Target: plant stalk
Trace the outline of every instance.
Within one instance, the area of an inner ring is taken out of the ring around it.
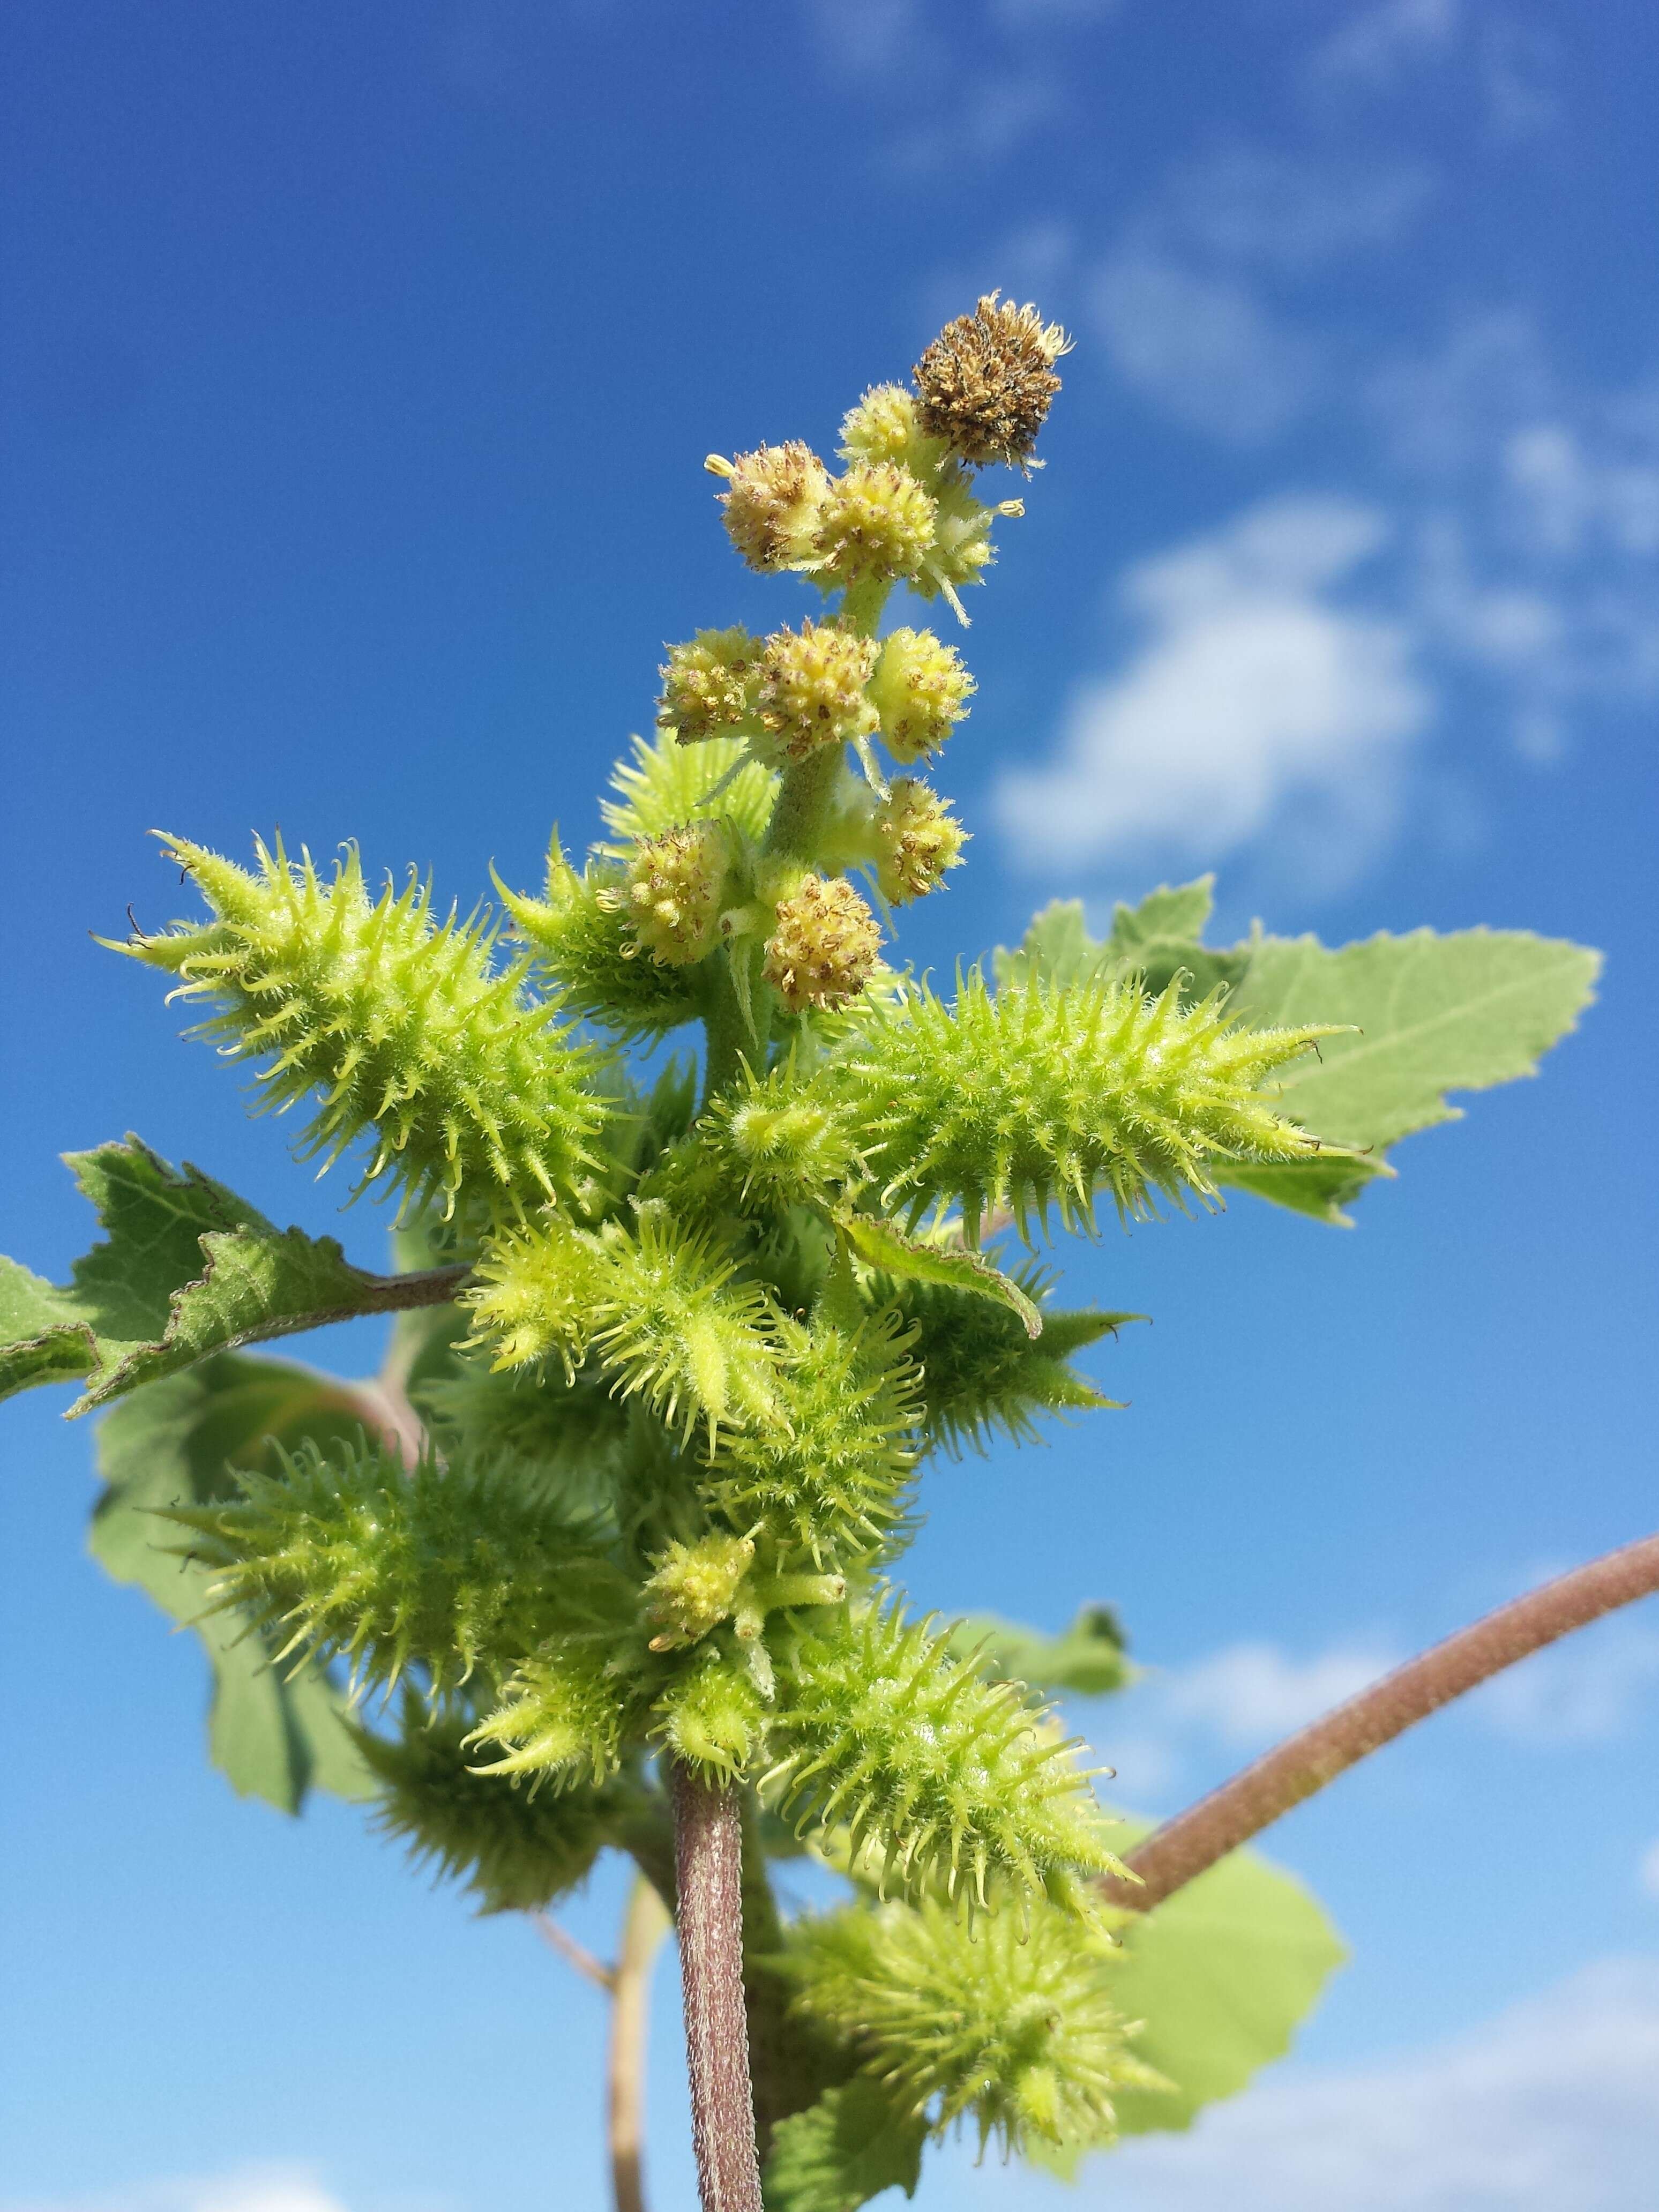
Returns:
[[[671,1762],[671,1789],[674,1810],[678,1931],[696,2158],[702,2212],[763,2212],[749,2060],[742,1940],[741,1820],[738,1792],[730,1785],[710,1785],[678,1760]]]
[[[1101,1885],[1115,1905],[1147,1911],[1353,1765],[1431,1714],[1530,1654],[1624,1605],[1659,1591],[1659,1534],[1602,1556],[1506,1604],[1419,1656],[1292,1735],[1164,1826],[1126,1858],[1136,1882],[1108,1876]]]
[[[607,2130],[615,2212],[646,2212],[642,2172],[643,2112],[650,1972],[657,1951],[672,1922],[653,1884],[641,1875],[634,1880],[625,1917],[620,1953],[611,1983],[612,1998],[607,2075]]]

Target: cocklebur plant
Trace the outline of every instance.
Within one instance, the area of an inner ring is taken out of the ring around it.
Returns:
[[[617,767],[599,841],[578,865],[553,837],[544,884],[462,920],[416,878],[377,889],[352,847],[333,868],[257,843],[251,868],[168,836],[207,913],[118,947],[204,1015],[198,1032],[255,1073],[255,1105],[305,1115],[301,1157],[345,1158],[397,1206],[396,1272],[376,1277],[130,1138],[72,1162],[108,1233],[59,1288],[3,1263],[0,1385],[80,1380],[76,1413],[110,1403],[94,1549],[203,1635],[216,1668],[214,1753],[236,1784],[295,1809],[310,1785],[369,1801],[378,1825],[495,1911],[543,1909],[610,1850],[627,1854],[678,1920],[697,2154],[705,2207],[773,2211],[842,2212],[916,2172],[925,2143],[954,2130],[1062,2165],[1128,2129],[1179,2125],[1281,2049],[1339,1951],[1305,1893],[1231,1846],[1411,1717],[1343,1721],[1314,1760],[1290,1748],[1277,1787],[1146,1842],[1107,1816],[1048,1698],[1109,1692],[1128,1676],[1115,1617],[1090,1607],[1064,1637],[919,1615],[894,1581],[934,1458],[1111,1403],[1071,1362],[1133,1316],[1057,1309],[1038,1249],[1052,1233],[1209,1207],[1236,1188],[1331,1223],[1386,1167],[1389,1145],[1448,1114],[1443,1093],[1525,1073],[1589,998],[1595,957],[1519,933],[1207,946],[1208,882],[1156,892],[1097,941],[1064,904],[944,995],[889,957],[894,910],[946,889],[969,834],[935,781],[972,709],[974,678],[927,615],[961,615],[1019,500],[981,498],[981,469],[1033,467],[1066,337],[993,294],[846,416],[836,470],[799,440],[710,459],[730,543],[749,568],[817,597],[767,636],[714,626],[666,649],[653,737]],[[370,1311],[396,1316],[382,1373],[353,1384],[244,1352],[260,1340]],[[1455,1662],[1471,1678],[1659,1578],[1659,1557],[1642,1556]],[[782,1923],[766,1863],[805,1849],[847,1882],[847,1903]],[[1194,2003],[1183,1884],[1198,1878],[1205,1988],[1249,1972],[1249,2034]],[[617,2145],[619,2203],[637,2201],[637,2154]],[[1449,1692],[1437,1659],[1415,1692],[1421,1711]]]

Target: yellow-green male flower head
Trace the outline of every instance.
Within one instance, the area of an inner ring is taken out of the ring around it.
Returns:
[[[868,904],[844,878],[805,875],[795,892],[778,905],[775,931],[765,947],[764,975],[792,1012],[833,1008],[861,991],[876,966],[881,944],[880,931]]]
[[[668,1650],[698,1641],[731,1615],[754,1562],[755,1544],[746,1537],[714,1535],[696,1543],[672,1542],[642,1588],[649,1617],[659,1627],[650,1644],[653,1650]]]
[[[966,702],[977,686],[957,653],[930,631],[899,627],[884,640],[868,695],[879,716],[882,738],[896,760],[906,767],[925,759],[941,747],[952,729],[969,712]]]
[[[814,537],[830,479],[823,464],[803,441],[792,441],[781,446],[764,447],[731,460],[710,454],[704,466],[726,480],[729,488],[720,497],[726,526],[736,550],[749,566],[759,571],[786,569],[815,558]]]
[[[850,463],[889,463],[902,468],[931,489],[950,453],[944,440],[928,435],[921,427],[915,398],[900,386],[890,384],[871,388],[843,419],[842,456]]]
[[[659,672],[665,682],[656,720],[659,727],[672,732],[682,744],[696,743],[737,730],[752,718],[763,644],[740,625],[728,629],[701,630],[690,641],[669,647],[669,659]]]
[[[755,754],[770,767],[802,760],[822,746],[855,742],[873,733],[878,725],[877,711],[865,693],[878,656],[876,643],[831,622],[815,623],[808,617],[799,633],[785,629],[767,640],[762,659],[758,695],[758,718],[763,735],[754,742]]]
[[[1002,303],[994,291],[981,298],[973,314],[953,319],[928,348],[912,372],[920,398],[919,421],[926,432],[945,440],[957,457],[975,466],[999,461],[1028,465],[1037,435],[1062,380],[1054,371],[1054,362],[1069,349],[1070,340],[1058,325],[1045,325],[1035,306]]]
[[[641,841],[627,863],[624,886],[611,895],[631,921],[639,948],[665,965],[687,965],[703,958],[717,942],[722,890],[731,863],[731,839],[722,823],[707,820],[672,830],[661,837]]]
[[[833,482],[823,502],[814,543],[813,570],[826,585],[891,581],[917,574],[927,558],[935,535],[936,509],[932,495],[905,469],[890,462],[853,464],[843,477]]]
[[[960,864],[967,835],[936,793],[916,778],[897,780],[875,814],[872,825],[878,846],[877,881],[883,895],[892,906],[906,903],[939,887],[947,871]]]

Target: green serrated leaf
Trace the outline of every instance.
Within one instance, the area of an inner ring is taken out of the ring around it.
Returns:
[[[1249,965],[1249,947],[1221,951],[1199,941],[1212,903],[1213,877],[1207,876],[1183,887],[1160,887],[1133,908],[1121,902],[1115,907],[1112,933],[1103,941],[1088,934],[1084,904],[1079,901],[1054,901],[1034,919],[1018,952],[997,947],[992,960],[999,987],[1037,981],[1060,988],[1118,981],[1133,973],[1141,976],[1149,993],[1157,996],[1179,973],[1188,979],[1181,994],[1186,1004],[1203,999],[1220,985],[1234,986]]]
[[[1249,1850],[1237,1850],[1181,1889],[1147,1915],[1126,1914],[1119,1931],[1124,1950],[1115,1976],[1115,2001],[1124,2017],[1146,2022],[1134,2041],[1135,2053],[1175,2086],[1171,2091],[1125,2089],[1115,2100],[1121,2134],[1186,2129],[1204,2105],[1236,2094],[1260,2068],[1283,2055],[1332,1972],[1346,1960],[1346,1950],[1321,1907],[1297,1880]],[[1130,1847],[1152,1831],[1146,1823],[1128,1821],[1114,1832]]]
[[[137,1393],[107,1417],[98,1433],[98,1460],[107,1485],[93,1514],[89,1548],[114,1579],[140,1586],[173,1620],[197,1630],[213,1662],[215,1682],[210,1729],[210,1754],[240,1794],[258,1796],[288,1813],[296,1812],[309,1786],[355,1800],[373,1795],[375,1785],[344,1722],[341,1700],[327,1680],[313,1672],[288,1677],[272,1665],[267,1647],[243,1620],[207,1612],[210,1571],[179,1553],[178,1529],[158,1516],[168,1507],[205,1504],[235,1494],[229,1468],[270,1471],[275,1443],[292,1447],[308,1436],[321,1443],[360,1434],[362,1412],[347,1386],[301,1368],[228,1353]]]
[[[927,2130],[927,2118],[906,2112],[878,2082],[860,2077],[830,2090],[805,2111],[784,2119],[776,2126],[764,2181],[766,2212],[851,2212],[888,2189],[899,2186],[908,2198],[915,2192]]]
[[[1113,927],[1106,949],[1119,957],[1133,957],[1141,945],[1173,940],[1200,941],[1212,910],[1214,877],[1212,872],[1181,887],[1160,886],[1133,908],[1120,901],[1115,907]]]
[[[96,1340],[86,1322],[76,1316],[70,1297],[11,1260],[0,1256],[0,1399],[33,1385],[78,1379],[88,1372],[97,1358]]]
[[[842,1209],[834,1216],[838,1228],[859,1258],[870,1267],[896,1279],[930,1284],[992,1299],[1018,1316],[1030,1340],[1041,1336],[1044,1322],[1039,1307],[1017,1281],[994,1267],[981,1253],[910,1237],[881,1218]]]
[[[1592,995],[1601,956],[1584,947],[1532,934],[1479,928],[1441,937],[1425,928],[1400,938],[1384,934],[1333,951],[1312,938],[1257,940],[1231,1009],[1243,1020],[1261,1025],[1318,1021],[1355,1024],[1358,1033],[1325,1039],[1319,1057],[1286,1068],[1281,1078],[1284,1110],[1322,1138],[1361,1150],[1386,1147],[1407,1134],[1458,1115],[1446,1100],[1447,1091],[1486,1088],[1534,1073],[1540,1056],[1571,1029]]]
[[[1096,980],[1115,958],[1105,944],[1090,938],[1082,900],[1054,901],[1034,917],[1019,947],[1013,951],[999,945],[992,953],[993,971],[999,988],[1044,981],[1060,987]]]
[[[1135,1679],[1136,1670],[1127,1659],[1125,1634],[1113,1608],[1101,1603],[1084,1606],[1071,1626],[1056,1638],[992,1614],[968,1615],[951,1633],[951,1650],[961,1659],[977,1650],[977,1668],[993,1678],[1019,1680],[1036,1691],[1094,1696],[1121,1690]]]
[[[246,1202],[191,1165],[177,1170],[133,1135],[67,1158],[82,1190],[94,1205],[107,1237],[75,1264],[69,1285],[46,1285],[12,1261],[0,1261],[0,1397],[34,1383],[82,1378],[88,1387],[69,1411],[73,1418],[217,1352],[362,1314],[391,1310],[405,1302],[393,1279],[375,1276],[349,1265],[337,1241],[277,1230]]]
[[[1370,1183],[1379,1177],[1393,1179],[1396,1172],[1379,1157],[1333,1152],[1303,1161],[1256,1164],[1217,1162],[1212,1168],[1213,1179],[1219,1184],[1237,1188],[1334,1226],[1352,1227],[1352,1218],[1342,1210],[1361,1194]]]

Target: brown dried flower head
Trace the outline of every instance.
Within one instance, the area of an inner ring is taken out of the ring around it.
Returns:
[[[727,461],[723,456],[709,455],[705,468],[726,479],[729,488],[720,497],[726,526],[736,549],[749,566],[762,572],[789,568],[812,558],[812,542],[830,478],[822,462],[803,441],[792,441],[781,446],[764,447]]]
[[[881,933],[869,905],[845,879],[807,874],[793,894],[779,903],[774,933],[765,946],[764,975],[790,1011],[799,1012],[811,1006],[827,1010],[842,1003],[860,991],[875,969],[880,951]]]
[[[974,313],[949,323],[912,370],[920,398],[917,418],[926,433],[945,439],[957,456],[975,466],[1000,461],[1029,467],[1037,435],[1060,383],[1053,364],[1072,343],[1058,325],[1045,325],[1035,306],[1001,303],[995,291],[981,298]]]

